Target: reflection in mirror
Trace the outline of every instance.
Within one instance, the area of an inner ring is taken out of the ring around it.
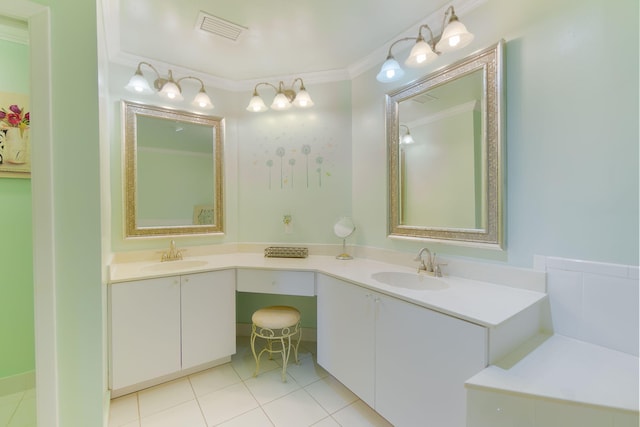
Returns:
[[[391,237],[424,238],[495,247],[502,246],[502,140],[502,41],[496,45],[387,95],[387,141],[389,157],[389,233]]]
[[[125,185],[126,237],[214,233],[222,233],[222,142],[223,120],[218,118],[125,102],[123,104],[125,128]]]
[[[336,256],[336,259],[347,260],[354,259],[346,251],[346,238],[350,236],[355,230],[355,225],[350,217],[342,217],[334,226],[334,233],[337,237],[342,238],[343,242],[342,253]]]

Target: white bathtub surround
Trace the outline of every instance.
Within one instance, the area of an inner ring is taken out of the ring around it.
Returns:
[[[639,357],[639,338],[640,334],[639,321],[639,267],[550,257],[536,257],[536,267],[546,270],[554,333],[563,335],[634,355]]]
[[[637,427],[640,421],[639,404],[638,313],[638,267],[536,256],[536,268],[547,272],[552,327],[555,335],[539,335],[517,350],[473,377],[466,384],[468,391],[468,427],[497,427],[514,425],[533,427],[566,426],[595,427]]]

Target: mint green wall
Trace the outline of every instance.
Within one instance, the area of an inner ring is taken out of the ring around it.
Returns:
[[[0,331],[0,378],[21,374],[35,370],[34,329],[33,271],[31,211],[31,179],[0,178],[0,233],[2,241],[0,248],[0,270],[2,277],[0,289]],[[29,47],[26,45],[0,40],[0,49],[3,53],[3,65],[0,69],[0,92],[29,94]]]
[[[279,112],[270,110],[260,114],[243,111],[250,98],[250,92],[242,92],[237,95],[242,105],[241,125],[238,129],[239,241],[245,242],[288,243],[341,243],[333,234],[333,225],[341,217],[350,214],[352,152],[351,148],[350,81],[313,85],[313,89],[307,88],[316,106],[308,110],[295,109]],[[293,230],[290,234],[285,233],[283,218],[285,214],[291,214]],[[270,103],[273,95],[267,89],[263,95],[266,103]]]
[[[534,254],[637,265],[638,261],[638,2],[634,0],[564,0],[491,0],[461,18],[476,38],[471,46],[458,53],[440,57],[430,68],[408,71],[402,81],[392,84],[380,84],[375,79],[375,68],[353,80],[353,152],[359,154],[353,164],[353,214],[359,226],[358,244],[413,252],[425,244],[386,239],[386,198],[384,193],[386,160],[383,115],[383,94],[481,48],[488,47],[503,37],[506,41],[506,203],[507,227],[506,251],[502,252],[428,243],[436,252],[505,262],[521,266],[532,266]]]

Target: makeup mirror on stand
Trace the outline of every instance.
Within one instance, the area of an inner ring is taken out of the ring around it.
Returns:
[[[350,236],[355,230],[355,226],[351,218],[347,217],[342,217],[334,226],[334,234],[343,240],[342,253],[336,256],[336,259],[347,260],[354,259],[346,251],[346,238]]]

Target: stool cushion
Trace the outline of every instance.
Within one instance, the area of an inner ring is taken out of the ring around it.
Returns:
[[[300,312],[293,307],[285,306],[271,306],[257,310],[252,316],[252,322],[259,327],[273,329],[280,329],[296,325],[300,320]]]

